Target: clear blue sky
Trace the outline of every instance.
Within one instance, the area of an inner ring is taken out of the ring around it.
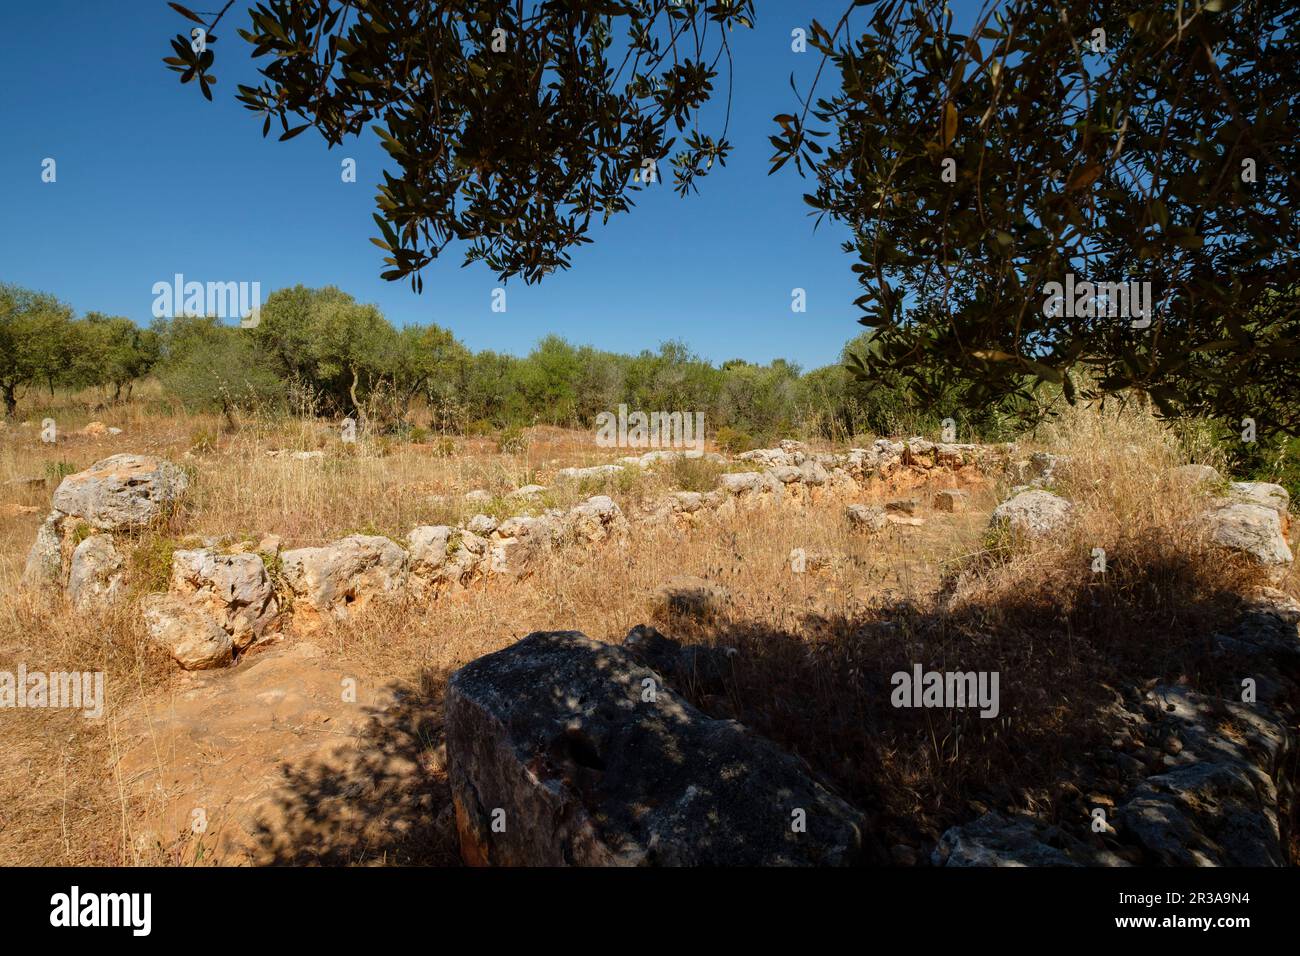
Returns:
[[[482,263],[462,270],[459,255],[447,255],[426,271],[423,295],[380,279],[382,252],[372,244],[375,184],[386,157],[371,135],[329,152],[313,130],[285,143],[261,137],[260,121],[234,101],[235,83],[255,80],[248,47],[225,21],[218,31],[215,102],[208,102],[159,62],[186,23],[160,0],[5,0],[0,6],[0,206],[4,219],[0,250],[0,280],[56,294],[76,308],[151,320],[152,286],[178,272],[198,281],[261,281],[263,295],[288,284],[337,285],[362,301],[376,303],[395,326],[438,322],[470,346],[522,354],[548,332],[611,350],[635,352],[676,337],[710,360],[789,358],[808,369],[836,361],[843,342],[859,332],[850,257],[839,250],[845,228],[826,221],[816,230],[800,195],[812,187],[789,167],[767,176],[773,114],[792,110],[791,71],[805,88],[820,55],[790,51],[790,32],[815,17],[832,26],[844,8],[843,0],[761,0],[756,28],[733,37],[736,80],[729,137],[736,148],[729,163],[703,180],[699,194],[682,200],[666,185],[641,197],[635,210],[592,232],[593,244],[575,251],[573,267],[534,286],[511,280],[506,314],[491,312],[491,290],[501,284]],[[357,159],[357,183],[341,183],[342,158]],[[793,287],[807,289],[807,313],[791,313]],[[57,183],[41,183],[43,158],[57,160]],[[233,26],[247,26],[243,1]],[[194,0],[193,9],[211,9],[211,0]]]

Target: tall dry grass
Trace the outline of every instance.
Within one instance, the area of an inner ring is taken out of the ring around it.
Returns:
[[[642,523],[627,544],[549,554],[523,582],[490,582],[435,605],[399,601],[313,635],[331,662],[369,681],[402,686],[425,715],[423,745],[435,749],[442,730],[437,704],[448,673],[537,629],[576,629],[612,641],[644,622],[687,642],[731,645],[741,650],[724,680],[689,682],[684,691],[710,714],[738,718],[797,753],[847,799],[870,811],[885,842],[923,848],[947,826],[991,807],[1034,809],[1062,819],[1077,811],[1069,794],[1095,777],[1091,754],[1107,745],[1104,709],[1121,690],[1158,678],[1197,677],[1199,645],[1207,630],[1231,619],[1236,595],[1260,582],[1258,572],[1210,551],[1194,520],[1204,500],[1167,480],[1181,447],[1158,422],[1132,409],[1068,411],[1044,437],[1050,450],[1072,457],[1055,490],[1076,502],[1072,528],[1046,541],[1005,547],[985,537],[986,514],[1005,491],[1004,483],[973,488],[973,510],[867,538],[850,533],[839,504],[745,512],[688,530]],[[0,478],[30,473],[55,456],[84,465],[113,451],[150,450],[187,463],[195,478],[187,504],[151,541],[274,532],[294,547],[368,529],[398,536],[414,524],[462,517],[460,494],[474,486],[499,494],[492,507],[515,507],[502,493],[529,481],[547,484],[557,468],[608,459],[570,434],[540,429],[521,451],[502,455],[490,441],[461,440],[450,457],[432,443],[335,445],[332,427],[312,421],[271,423],[230,435],[214,419],[155,417],[121,409],[126,434],[113,441],[70,438],[56,450],[0,435]],[[143,639],[134,603],[93,616],[36,599],[13,585],[39,516],[0,518],[5,587],[0,595],[0,667],[105,669],[110,690],[107,715],[98,723],[60,712],[6,713],[0,760],[12,771],[0,778],[0,863],[135,863],[134,837],[150,827],[144,805],[115,773],[122,724],[145,702],[189,680]],[[915,663],[938,670],[997,670],[1001,675],[1002,714],[990,721],[968,712],[897,710],[890,706],[890,675]],[[716,476],[702,466],[627,476],[555,491],[544,503],[561,506],[586,494],[610,492],[627,510],[673,486],[708,485]],[[720,616],[706,621],[674,617],[655,597],[660,584],[685,573],[725,586],[730,596]],[[823,573],[793,575],[787,557],[794,547],[837,553],[842,559]],[[267,457],[278,448],[325,449],[323,462]],[[438,863],[442,851],[406,847],[400,860]],[[49,488],[10,489],[20,501],[48,505]],[[1106,573],[1091,570],[1096,547],[1106,550]],[[240,668],[213,678],[237,682]]]

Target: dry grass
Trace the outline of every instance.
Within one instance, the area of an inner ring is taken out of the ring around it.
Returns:
[[[1075,462],[1057,490],[1077,503],[1077,521],[1070,534],[1036,545],[988,551],[984,521],[1002,488],[976,486],[971,513],[928,517],[921,528],[891,528],[877,539],[851,535],[838,505],[744,513],[689,531],[641,524],[627,544],[550,555],[525,581],[482,586],[431,607],[410,603],[387,606],[315,635],[331,659],[373,682],[398,684],[435,703],[451,670],[536,630],[570,628],[612,641],[644,622],[684,640],[732,645],[742,650],[727,681],[686,688],[697,703],[713,714],[737,717],[796,752],[853,802],[872,811],[888,842],[922,847],[948,825],[992,804],[1071,812],[1061,784],[1080,777],[1105,728],[1097,716],[1117,688],[1195,671],[1198,635],[1230,615],[1236,594],[1259,580],[1250,568],[1218,560],[1195,530],[1196,499],[1162,484],[1161,475],[1180,460],[1176,446],[1152,420],[1133,413],[1070,412],[1047,441]],[[312,421],[256,424],[237,434],[222,434],[214,418],[152,414],[138,404],[85,414],[126,430],[111,441],[69,437],[53,450],[22,429],[0,431],[0,480],[44,472],[47,463],[64,460],[79,468],[116,451],[149,451],[187,463],[194,473],[193,493],[171,525],[153,531],[152,545],[193,535],[281,534],[287,546],[315,544],[362,529],[399,537],[415,524],[455,520],[465,513],[457,495],[477,486],[499,494],[524,483],[550,484],[555,469],[609,458],[570,433],[537,429],[523,451],[500,455],[491,441],[458,440],[457,454],[447,457],[437,443],[337,445],[331,428]],[[0,668],[104,669],[110,693],[105,718],[95,723],[64,712],[8,711],[0,758],[10,771],[0,785],[0,863],[133,863],[133,836],[149,823],[114,775],[119,725],[140,703],[187,679],[143,640],[133,603],[94,618],[38,603],[15,585],[40,514],[0,516]],[[890,675],[915,663],[939,670],[996,670],[1001,674],[1002,716],[984,721],[972,712],[897,710],[889,706]],[[591,493],[610,492],[627,510],[670,487],[710,487],[717,473],[699,464],[556,490],[542,504],[563,505]],[[725,586],[732,596],[723,615],[710,623],[668,618],[653,596],[660,583],[686,572]],[[786,561],[793,547],[840,553],[844,560],[825,572],[795,576]],[[0,501],[48,508],[50,489],[10,486]],[[269,449],[326,449],[323,462],[267,457]],[[1108,572],[1091,571],[1093,548],[1106,550]],[[437,717],[422,732],[434,748],[441,728]],[[524,511],[499,497],[492,509]],[[407,861],[442,861],[412,850]]]

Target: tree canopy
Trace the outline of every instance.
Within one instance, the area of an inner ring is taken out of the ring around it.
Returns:
[[[808,43],[834,68],[817,73],[826,89],[807,91],[773,119],[773,171],[789,163],[813,183],[805,198],[816,212],[848,226],[863,322],[876,332],[848,365],[860,378],[904,381],[917,395],[936,397],[959,387],[964,401],[988,407],[1049,382],[1072,399],[1136,391],[1167,412],[1256,418],[1260,431],[1300,431],[1292,368],[1300,352],[1297,312],[1297,17],[1287,0],[1053,0],[987,0],[968,34],[957,31],[951,9],[922,0],[848,0],[837,24],[808,26]],[[287,139],[313,126],[331,146],[373,128],[393,161],[378,188],[377,243],[389,253],[384,277],[421,283],[420,272],[453,240],[500,276],[534,281],[569,264],[569,250],[587,241],[591,221],[626,211],[660,160],[669,160],[676,189],[686,194],[730,149],[724,133],[696,129],[703,108],[730,79],[731,31],[754,20],[751,0],[531,0],[270,0],[250,7],[239,36],[251,46],[263,83],[239,88],[236,98]],[[167,64],[211,99],[216,29],[233,4],[206,18],[172,3],[197,32],[177,35]]]

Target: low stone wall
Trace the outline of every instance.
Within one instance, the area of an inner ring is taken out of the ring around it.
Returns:
[[[558,547],[591,545],[626,536],[631,523],[613,499],[599,494],[569,509],[499,519],[479,513],[460,526],[423,526],[412,529],[402,543],[371,535],[352,535],[323,546],[280,552],[276,537],[266,553],[224,554],[212,548],[176,552],[167,594],[148,596],[144,608],[147,629],[186,669],[225,666],[251,645],[274,636],[282,629],[281,612],[290,611],[295,630],[314,631],[327,617],[346,618],[378,599],[407,595],[429,600],[488,578],[519,578],[539,554]],[[993,522],[1033,536],[1053,533],[1070,521],[1071,504],[1042,488],[1069,460],[1042,452],[1017,460],[1014,447],[934,442],[917,438],[902,441],[884,439],[843,453],[818,453],[793,440],[738,456],[762,470],[723,473],[712,492],[671,492],[632,520],[696,526],[708,515],[726,518],[741,509],[787,506],[802,508],[833,499],[852,499],[873,484],[906,474],[911,481],[1005,473],[1030,482],[994,511]],[[29,585],[59,587],[78,606],[117,600],[126,593],[126,560],[114,535],[153,522],[179,499],[187,486],[184,471],[151,455],[116,455],[62,481],[54,495],[54,509],[38,531],[24,574]],[[1288,502],[1285,490],[1275,485],[1237,482],[1206,514],[1215,541],[1281,572],[1290,564],[1291,554],[1285,538]],[[851,504],[845,513],[851,529],[875,533],[889,523],[918,524],[913,503],[903,500],[878,508]],[[726,461],[720,456],[658,450],[608,465],[559,471],[559,481],[579,480],[632,467],[653,468],[681,457]],[[965,493],[954,487],[942,490],[934,503],[941,510],[961,510]],[[274,559],[287,606],[281,607],[266,559]],[[525,501],[546,489],[528,485],[511,496]],[[792,568],[806,569],[809,555],[792,553]],[[489,496],[484,492],[469,492],[466,501]]]

